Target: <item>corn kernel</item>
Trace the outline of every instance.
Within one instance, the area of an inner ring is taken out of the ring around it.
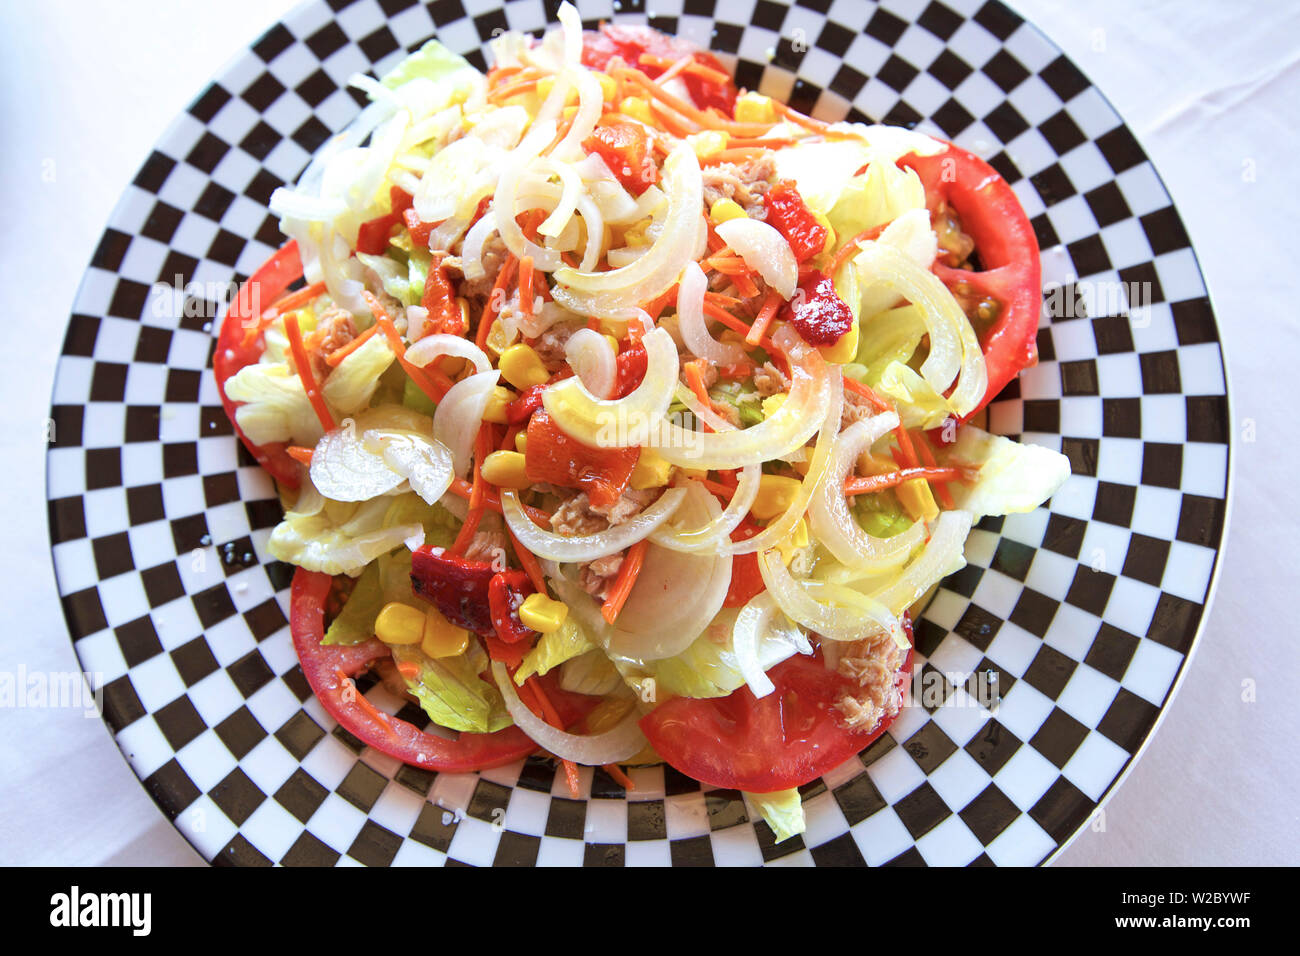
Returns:
[[[399,602],[385,604],[377,617],[374,625],[375,635],[385,643],[395,645],[411,645],[419,643],[422,639],[425,625],[425,615],[423,611]]]
[[[489,399],[482,420],[499,424],[508,424],[508,405],[517,398],[517,394],[502,386],[494,386],[493,392]]]
[[[654,450],[649,448],[643,448],[629,479],[630,486],[634,489],[642,490],[660,487],[667,485],[671,477],[672,465]]]
[[[430,607],[425,611],[421,643],[421,650],[428,656],[435,659],[457,656],[467,651],[469,641],[469,632],[447,620],[436,608]]]
[[[846,333],[832,346],[820,346],[819,350],[823,358],[828,362],[842,365],[852,361],[856,357],[859,343],[859,330],[858,323],[854,321]]]
[[[938,517],[939,511],[928,482],[923,479],[915,479],[901,483],[896,489],[896,494],[906,513],[915,521],[931,521]]]
[[[741,206],[733,200],[728,198],[720,198],[712,204],[710,211],[710,219],[716,225],[731,220],[741,218],[747,218],[747,214]]]
[[[618,94],[619,90],[619,85],[613,78],[602,72],[597,72],[596,76],[602,91],[602,98],[604,102],[612,102]]]
[[[484,480],[496,486],[511,489],[528,488],[531,484],[525,473],[525,459],[523,454],[517,451],[500,450],[492,452],[484,460],[481,466],[481,472]]]
[[[737,122],[748,123],[774,123],[777,119],[776,111],[770,98],[754,92],[747,92],[736,99],[734,116]]]
[[[498,319],[493,321],[490,327],[486,341],[487,349],[498,356],[518,340],[519,334],[517,329],[508,331],[505,323]]]
[[[538,80],[537,84],[535,88],[537,95],[543,100],[550,95],[554,87],[555,81],[555,77],[551,76],[547,76]],[[578,104],[579,96],[577,90],[571,85],[566,95],[565,101],[566,106]]]
[[[526,430],[520,430],[515,437],[514,442],[516,450],[521,454],[526,454],[527,436]]]
[[[619,103],[619,112],[648,125],[655,125],[655,119],[651,111],[648,101],[642,97],[626,97]]]
[[[783,563],[788,566],[799,549],[807,547],[810,541],[806,519],[802,517],[790,536],[778,543],[777,547],[782,557]]]
[[[566,619],[569,611],[567,604],[552,599],[546,595],[539,593],[533,593],[526,598],[518,610],[519,619],[525,626],[543,633],[551,632],[559,629]]]
[[[782,476],[765,474],[761,476],[759,490],[751,507],[751,511],[758,520],[767,520],[783,513],[788,509],[799,489],[801,483],[798,479]]]
[[[500,356],[498,367],[503,378],[515,388],[522,390],[532,386],[544,384],[550,377],[537,352],[531,347],[525,344],[517,344],[507,348]]]
[[[725,132],[714,130],[707,130],[703,132],[687,136],[686,140],[691,146],[699,159],[705,160],[727,148],[729,137]]]
[[[610,344],[613,353],[617,355],[619,351],[619,340],[615,335],[608,333],[604,333],[604,337]]]
[[[765,418],[770,418],[783,406],[788,397],[787,393],[775,393],[763,399],[761,407]]]
[[[896,463],[890,459],[884,457],[872,455],[869,451],[865,451],[859,457],[856,464],[857,473],[864,476],[871,476],[885,474],[899,469]]]

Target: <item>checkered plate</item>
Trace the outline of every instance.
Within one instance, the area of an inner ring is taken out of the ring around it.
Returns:
[[[359,98],[342,88],[353,71],[383,72],[432,34],[482,67],[484,42],[499,28],[538,30],[554,18],[556,1],[337,0],[304,3],[228,67],[169,128],[119,202],[81,285],[57,369],[47,503],[59,589],[76,654],[103,690],[105,722],[150,795],[203,856],[217,864],[1035,864],[1052,857],[1089,819],[1142,749],[1184,670],[1206,609],[1226,515],[1230,417],[1218,335],[1201,273],[1178,214],[1138,143],[1097,90],[1045,37],[1001,5],[974,0],[856,2],[736,0],[717,13],[709,0],[655,0],[649,23],[727,54],[741,83],[820,115],[916,125],[991,158],[1034,219],[1050,294],[1038,337],[1040,360],[990,410],[993,430],[1064,451],[1074,474],[1050,503],[1030,514],[983,521],[969,538],[967,568],[946,581],[917,629],[918,686],[898,722],[867,751],[804,788],[808,832],[779,845],[738,793],[707,789],[665,767],[636,771],[630,794],[601,772],[584,771],[580,800],[542,758],[479,774],[442,775],[397,765],[336,727],[310,693],[291,648],[286,621],[290,568],[266,558],[265,541],[280,512],[271,483],[239,446],[221,409],[210,367],[216,302],[283,241],[265,206],[272,189],[297,177],[314,149],[359,111]],[[641,0],[581,2],[586,20],[647,20]],[[997,703],[980,695],[996,677]]]

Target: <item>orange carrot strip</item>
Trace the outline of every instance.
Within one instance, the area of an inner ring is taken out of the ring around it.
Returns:
[[[679,138],[684,138],[698,131],[698,128],[684,121],[670,110],[654,102],[650,102],[650,109],[659,123],[666,131]]]
[[[291,445],[286,447],[286,453],[295,460],[306,466],[310,466],[314,454],[313,449],[300,446]]]
[[[379,329],[379,325],[375,324],[344,345],[330,353],[325,359],[326,363],[332,367],[336,367],[350,354],[371,338]]]
[[[935,479],[931,479],[934,492],[939,498],[941,505],[950,510],[955,508],[955,502],[945,483]],[[929,467],[937,467],[937,462],[927,441],[922,434],[916,441],[917,450],[923,464]]]
[[[284,323],[297,372],[309,400],[325,431],[333,431],[336,425],[315,380],[301,334],[296,313],[286,316]]]
[[[763,305],[745,338],[747,344],[751,346],[758,346],[766,335],[771,324],[783,300],[779,292],[774,289],[769,289]]]
[[[772,102],[777,112],[796,124],[816,133],[825,133],[829,124],[816,120],[801,113],[773,98]]]
[[[864,230],[852,237],[836,254],[824,271],[825,275],[832,276],[858,252],[859,243],[878,237],[885,227],[883,223]]]
[[[342,683],[351,686],[353,698],[361,708],[390,730],[392,729],[391,720],[388,714],[378,709],[356,686],[354,681],[340,668],[336,668],[335,673]]]
[[[693,121],[703,127],[721,130],[737,136],[750,137],[759,137],[767,134],[773,124],[759,123],[743,123],[729,120],[699,109],[668,92],[640,71],[629,69],[610,71],[619,78],[639,87],[652,97],[687,119]]]
[[[519,310],[522,315],[529,316],[533,314],[534,295],[533,288],[534,283],[533,258],[530,254],[521,258],[519,262],[519,292],[520,306]]]
[[[537,557],[520,543],[512,531],[507,526],[506,531],[520,564],[528,575],[530,580],[537,592],[544,595],[548,593],[544,575]]]
[[[959,467],[924,467],[916,466],[870,476],[852,476],[845,480],[844,493],[849,496],[874,493],[894,487],[906,481],[917,479],[947,481],[970,481],[973,477],[970,469]]]
[[[423,368],[409,363],[405,357],[405,346],[391,319],[378,299],[367,291],[362,291],[363,297],[371,309],[377,324],[388,341],[399,362],[408,375],[433,403],[439,402],[453,384],[448,377],[432,365]]]
[[[915,467],[919,465],[919,462],[909,434],[901,424],[893,431],[896,437],[899,445],[899,450],[904,460],[909,467]]]
[[[412,661],[396,662],[396,668],[401,676],[406,679],[414,681],[419,677],[420,671],[419,665]]]
[[[641,569],[648,547],[648,539],[642,539],[631,546],[626,553],[613,586],[609,592],[601,610],[602,615],[608,623],[613,624],[617,618],[630,594]]]
[[[543,687],[536,677],[532,677],[525,683],[531,686],[535,699],[539,705],[545,720],[554,727],[563,730],[564,726],[558,712],[549,699]],[[580,792],[580,780],[577,765],[567,759],[561,759],[564,768],[571,795],[576,798]]]
[[[631,791],[635,791],[635,785],[631,778],[616,764],[607,764],[602,768],[620,785],[626,790]]]
[[[261,316],[259,320],[247,327],[242,344],[246,347],[251,345],[258,335],[277,318],[286,313],[296,310],[312,301],[326,291],[325,282],[318,282],[291,293],[269,307]]]
[[[894,408],[889,402],[882,398],[868,386],[848,376],[844,376],[844,383],[845,387],[867,399],[878,412],[890,411]]]
[[[505,288],[513,278],[518,261],[511,253],[502,266],[485,305],[476,333],[476,343],[480,349],[486,349],[488,334],[492,323],[495,319],[505,298]]]

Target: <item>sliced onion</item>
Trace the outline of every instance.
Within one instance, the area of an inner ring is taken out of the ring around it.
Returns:
[[[698,263],[692,261],[686,265],[681,274],[677,298],[677,311],[679,327],[685,345],[695,355],[721,365],[735,364],[744,361],[746,354],[743,348],[734,343],[724,344],[713,338],[706,325],[704,313],[704,300],[708,282]]]
[[[424,337],[410,346],[405,353],[405,358],[410,364],[421,367],[427,366],[439,357],[448,356],[463,358],[471,362],[478,373],[489,372],[492,368],[491,362],[483,351],[474,343],[459,336],[442,333],[436,333]]]
[[[702,175],[697,157],[689,144],[681,143],[670,153],[664,164],[663,181],[668,197],[668,207],[662,230],[646,255],[629,265],[606,272],[598,272],[585,268],[578,270],[566,266],[556,271],[557,286],[553,291],[555,298],[572,311],[589,316],[600,316],[609,311],[636,306],[661,294],[674,284],[686,264],[697,259],[701,231],[704,227]]]
[[[666,329],[656,328],[641,340],[647,354],[647,369],[643,380],[637,388],[622,399],[601,399],[592,395],[578,378],[564,379],[543,391],[543,405],[559,427],[571,437],[593,447],[628,447],[645,445],[655,425],[663,420],[674,394],[679,369],[677,348]]]
[[[516,208],[521,179],[525,171],[555,136],[555,122],[537,120],[517,148],[508,156],[498,182],[494,202],[498,211],[497,224],[503,242],[515,257],[532,256],[536,268],[549,272],[556,270],[562,263],[560,255],[525,238],[515,218],[521,210]],[[558,90],[561,84],[557,81],[555,89]]]
[[[455,473],[451,452],[442,443],[415,432],[383,429],[371,429],[364,432],[362,439],[364,447],[373,454],[377,453],[392,470],[409,481],[410,488],[429,505],[436,504],[451,486]]]
[[[363,441],[363,432],[370,428],[398,428],[416,432],[427,431],[429,418],[402,406],[387,405],[377,407],[352,418],[344,419],[342,426],[326,433],[315,446],[309,471],[312,484],[324,498],[345,502],[365,501],[392,491],[405,480],[405,476],[394,472],[381,456],[367,449]]]
[[[560,178],[563,189],[561,197],[551,214],[539,225],[537,232],[542,236],[555,237],[563,232],[576,210],[578,198],[582,191],[582,182],[578,175],[570,165],[558,162],[550,157],[543,157],[537,164],[541,169]]]
[[[766,674],[759,656],[759,639],[768,633],[780,611],[769,592],[763,591],[753,597],[739,612],[733,627],[732,644],[741,673],[754,696],[761,699],[774,691],[774,686]],[[812,648],[806,637],[801,631],[791,628],[795,637],[792,648],[800,653],[811,654]]]
[[[554,325],[563,322],[576,321],[579,317],[553,302],[543,302],[541,309],[535,309],[530,317],[513,310],[508,318],[502,320],[508,324],[514,322],[518,330],[530,338],[537,338]],[[512,298],[512,303],[517,299],[517,293]]]
[[[604,243],[604,220],[596,204],[589,196],[583,194],[578,197],[577,204],[578,213],[582,216],[587,238],[580,267],[585,272],[595,271]]]
[[[930,527],[930,538],[924,550],[890,585],[872,594],[872,598],[889,608],[894,614],[900,614],[918,600],[932,586],[948,575],[960,570],[965,566],[964,547],[974,519],[969,511],[943,511]]]
[[[920,369],[921,376],[940,394],[946,392],[960,372],[960,379],[947,400],[957,415],[966,416],[976,407],[987,389],[987,371],[978,340],[968,318],[942,281],[926,268],[921,267],[892,245],[878,241],[867,241],[854,259],[864,284],[877,283],[882,284],[920,309],[929,336],[930,350]]]
[[[652,505],[623,523],[589,535],[567,536],[547,531],[537,526],[525,513],[516,491],[503,489],[501,493],[502,512],[510,529],[522,545],[537,556],[551,560],[569,563],[590,561],[620,552],[646,537],[678,509],[686,495],[686,489],[674,488],[666,491]]]
[[[431,232],[427,247],[430,252],[447,251],[466,233],[471,224],[470,219],[463,217],[452,217],[445,220],[434,228]]]
[[[848,587],[816,581],[800,582],[793,577],[775,549],[759,554],[759,567],[763,580],[776,603],[788,617],[830,640],[845,641],[857,640],[881,630],[899,640],[906,640],[899,620],[885,605]],[[836,601],[838,606],[817,600],[815,593]]]
[[[924,522],[917,522],[906,531],[889,538],[879,538],[864,532],[850,511],[843,490],[844,481],[860,454],[899,424],[895,412],[888,412],[854,423],[839,436],[824,478],[808,506],[811,529],[816,538],[840,562],[848,567],[874,570],[903,564],[925,535]]]
[[[558,8],[557,17],[562,27],[564,62],[571,67],[576,67],[580,65],[583,46],[583,30],[581,18],[575,6],[566,0]]]
[[[540,746],[559,758],[583,765],[602,766],[631,758],[646,746],[646,739],[637,725],[641,715],[635,707],[613,728],[603,733],[589,736],[572,734],[552,726],[534,714],[520,699],[504,664],[495,660],[492,664],[493,677],[502,695],[506,708],[519,728]]]
[[[456,474],[464,478],[472,464],[473,444],[500,373],[494,370],[471,375],[452,386],[437,406],[433,422],[433,436],[451,451]]]
[[[568,131],[559,144],[552,150],[552,155],[561,160],[573,160],[581,158],[583,154],[581,145],[591,134],[601,116],[603,105],[603,91],[595,74],[587,68],[571,67],[579,96],[579,106]]]
[[[593,329],[583,328],[575,332],[567,341],[565,347],[566,360],[590,393],[600,399],[608,399],[613,395],[617,380],[617,363],[613,348],[607,338]]]
[[[789,243],[775,228],[765,222],[745,217],[740,217],[717,224],[714,231],[752,268],[758,271],[768,285],[775,289],[786,300],[791,299],[798,284],[798,265]]]
[[[661,526],[650,535],[652,541],[667,549],[690,553],[697,553],[721,548],[726,549],[731,534],[749,512],[760,486],[762,473],[759,465],[753,464],[744,466],[735,491],[726,509],[710,520],[701,525],[683,528],[667,523]],[[691,482],[688,486],[688,494],[712,496],[699,482]]]
[[[712,434],[690,431],[670,421],[661,421],[650,437],[654,447],[671,463],[687,468],[726,469],[761,463],[781,457],[804,445],[821,426],[831,401],[833,376],[838,382],[838,371],[834,375],[817,351],[804,343],[788,325],[778,333],[774,343],[786,353],[791,366],[792,386],[786,400],[775,414],[747,429]]]
[[[483,264],[483,250],[487,239],[497,228],[495,209],[489,208],[485,213],[468,231],[462,244],[461,258],[463,273],[466,279],[480,279],[487,273]]]

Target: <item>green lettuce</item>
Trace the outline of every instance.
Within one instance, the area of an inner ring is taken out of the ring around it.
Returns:
[[[566,616],[564,623],[556,630],[543,633],[532,650],[527,653],[514,676],[515,683],[521,686],[532,675],[542,676],[567,661],[593,650],[595,646],[571,614]]]
[[[331,406],[344,415],[356,414],[369,405],[380,383],[381,377],[394,361],[395,356],[386,339],[380,335],[373,336],[351,352],[330,372],[322,387],[322,393]]]
[[[976,520],[985,515],[1000,515],[1032,511],[1053,495],[1070,476],[1071,468],[1067,456],[1040,446],[1019,443],[1001,436],[992,435],[970,425],[958,428],[957,441],[943,450],[944,461],[979,466],[977,480],[971,485],[955,482],[948,485],[957,508],[970,511]]]
[[[357,580],[341,611],[328,628],[321,643],[325,645],[352,645],[364,642],[374,635],[374,621],[387,601],[380,583],[379,565],[372,562]]]
[[[398,664],[411,663],[419,668],[416,678],[406,678],[407,689],[414,695],[429,718],[442,727],[465,732],[490,733],[511,726],[513,722],[496,687],[482,679],[478,674],[487,666],[486,657],[475,641],[466,653],[454,657],[435,659],[428,657],[415,645],[390,647]]]
[[[846,373],[852,369],[860,380],[873,387],[878,384],[886,369],[893,362],[908,363],[927,333],[922,311],[915,306],[907,305],[861,319],[858,350],[853,365],[846,368]],[[859,373],[856,365],[863,369]]]
[[[259,362],[244,367],[228,379],[225,386],[227,396],[234,401],[244,403],[237,408],[235,414],[236,422],[247,438],[255,444],[286,442],[313,447],[323,434],[320,421],[311,405],[299,376],[289,370],[286,364],[271,362]]]
[[[752,810],[756,810],[772,829],[777,844],[806,831],[806,821],[800,794],[797,788],[764,793],[743,792],[744,797]]]
[[[467,72],[476,77],[481,75],[469,62],[436,40],[430,39],[418,50],[408,56],[380,80],[383,86],[394,90],[417,78],[435,82],[454,81],[454,86],[459,86]]]

